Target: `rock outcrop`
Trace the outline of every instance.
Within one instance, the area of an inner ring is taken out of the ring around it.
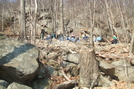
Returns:
[[[3,79],[9,82],[9,83],[14,82],[22,83],[23,84],[27,84],[31,82],[35,77],[37,73],[37,71],[39,67],[37,60],[39,52],[37,48],[33,45],[28,43],[23,43],[19,41],[13,39],[9,39],[8,38],[4,39],[0,39],[0,79]]]

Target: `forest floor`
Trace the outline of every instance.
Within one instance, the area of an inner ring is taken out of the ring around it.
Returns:
[[[126,58],[128,62],[129,61],[130,62],[131,57],[129,55],[129,44],[123,43],[116,44],[110,45],[104,42],[105,43],[97,43],[96,46],[96,55],[98,58],[98,60],[103,60],[104,58],[106,62],[107,61],[109,63],[114,62],[112,61],[116,61],[122,58]],[[113,84],[114,82],[114,86],[108,87],[96,87],[93,89],[134,89],[134,85],[133,83],[129,83],[122,81],[115,81],[114,79]],[[59,84],[65,80],[63,77],[59,77],[59,78],[57,77],[59,76],[55,77],[55,79],[59,79],[60,81],[57,83],[56,81],[55,84]],[[7,30],[6,32],[3,33],[9,36],[7,37],[15,38],[19,37],[18,36],[10,34],[9,35]],[[39,41],[39,40],[38,38],[38,42],[39,43],[33,45],[36,45],[38,47],[44,47],[44,43],[43,45],[42,42],[43,41]],[[77,76],[75,77],[71,79],[76,79],[79,77]],[[40,44],[39,42],[40,42],[41,42]],[[47,43],[46,44],[47,46]]]

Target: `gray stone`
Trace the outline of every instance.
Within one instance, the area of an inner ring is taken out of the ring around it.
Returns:
[[[47,69],[49,73],[53,76],[58,76],[58,71],[56,71],[53,67],[49,66],[47,66]]]
[[[134,83],[134,74],[133,76],[134,70],[133,71],[134,67],[130,65],[132,64],[129,63],[125,60],[118,60],[120,61],[112,62],[111,65],[114,66],[115,69],[114,74],[117,78],[118,79],[121,81],[124,81]]]
[[[110,63],[114,66],[126,66],[124,65],[128,66],[131,66],[131,64],[127,62],[128,61],[121,59],[123,60],[121,60],[114,62]]]
[[[32,88],[25,85],[20,84],[15,82],[11,83],[7,88],[8,89],[32,89]]]
[[[68,54],[66,58],[66,59],[63,60],[66,61],[67,61],[75,63],[79,63],[79,54]]]
[[[46,77],[48,73],[47,72],[47,68],[43,66],[46,65],[39,62],[39,66],[38,75],[37,74],[38,78],[45,78]]]
[[[132,66],[125,66],[127,67],[123,66],[118,66],[120,67],[116,67],[115,72],[116,77],[117,76],[120,81],[124,81],[134,83],[134,74],[133,76],[134,72],[134,67]]]
[[[113,78],[118,80],[123,81],[134,83],[134,74],[133,76],[134,70],[134,66],[132,66],[125,60],[120,60],[115,62],[114,62],[110,64],[104,61],[100,61],[99,66],[101,71],[108,75],[109,75]]]
[[[38,50],[34,45],[27,43],[22,43],[22,42],[11,39],[3,39],[5,40],[0,40],[0,78],[5,80],[9,82],[9,83],[12,82],[17,82],[21,83],[26,84],[33,80],[37,73],[38,67],[39,67],[38,64],[37,60],[39,51]]]
[[[105,61],[99,61],[99,66],[101,71],[108,75],[113,76],[114,76],[115,70],[114,66],[113,66]]]
[[[9,83],[8,82],[4,80],[0,80],[0,85],[6,87],[8,87]]]

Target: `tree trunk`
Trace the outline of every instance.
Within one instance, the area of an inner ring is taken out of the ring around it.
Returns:
[[[14,19],[13,28],[15,31],[15,17]],[[14,17],[17,15],[15,14],[14,14]]]
[[[132,29],[131,42],[130,46],[129,55],[133,55],[134,53],[134,29]],[[134,27],[134,21],[132,19],[132,24]],[[134,6],[134,0],[133,1],[133,8]]]
[[[36,31],[36,20],[37,8],[37,0],[34,0],[35,6],[34,19],[34,24],[33,37],[33,41],[35,41],[35,39],[36,33],[35,35]]]
[[[21,8],[21,26],[20,31],[21,29],[20,36],[21,41],[22,40],[26,38],[25,35],[26,37],[25,32],[26,25],[25,18],[25,0],[21,0],[20,5],[21,3],[20,7],[21,5],[20,10]]]
[[[107,16],[110,28],[111,28],[112,36],[114,34],[113,30],[113,28],[117,36],[118,41],[120,41],[119,36],[119,35],[115,26],[114,16],[110,7],[108,4],[108,0],[104,0],[105,3]]]
[[[97,79],[99,75],[98,63],[97,63],[95,55],[94,49],[90,49],[86,47],[87,48],[82,48],[80,52],[80,57],[81,55],[80,60],[81,60],[80,63],[80,79],[79,86],[82,87],[86,87],[92,89],[97,81]]]
[[[133,28],[131,38],[131,42],[129,51],[129,55],[133,55],[134,53],[134,30]],[[134,24],[134,21],[133,22]]]
[[[57,18],[56,19],[57,15],[57,11],[56,13],[57,9],[57,0],[55,0],[54,3],[54,9],[55,7],[54,12],[54,21],[55,19],[54,24],[54,28],[55,34],[57,30],[57,28],[56,30],[57,26],[56,22]],[[57,35],[58,34],[56,34],[56,35]]]
[[[37,7],[37,0],[32,1],[34,2],[31,1],[31,17],[30,15],[31,21],[31,43],[34,43],[35,39],[36,35],[35,37],[36,33],[35,35],[36,31],[36,21]],[[34,6],[34,15],[33,12],[32,7]],[[33,15],[32,16],[32,14],[33,14]]]
[[[94,42],[93,42],[93,30],[94,30],[95,8],[96,8],[96,1],[95,0],[93,1],[93,5],[94,7],[93,7],[93,15],[90,14],[92,19],[90,23],[91,26],[91,34],[90,34],[90,47],[93,47],[94,46]],[[89,2],[89,6],[91,6]],[[90,7],[90,10],[91,10],[91,7]],[[91,12],[91,11],[90,12]]]
[[[65,37],[64,25],[63,14],[63,0],[60,0],[60,9],[61,13],[60,11],[61,23],[61,31]],[[65,41],[64,37],[63,38]]]
[[[4,10],[4,5],[3,3],[3,7],[2,18],[2,31],[4,31],[4,12],[3,14]]]

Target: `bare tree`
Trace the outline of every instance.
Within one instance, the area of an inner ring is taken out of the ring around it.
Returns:
[[[2,31],[4,31],[4,23],[3,25],[4,21],[4,12],[3,14],[4,10],[4,4],[1,6],[3,6],[2,13]]]
[[[132,29],[131,42],[129,51],[129,55],[133,55],[134,53],[134,29]],[[132,24],[134,27],[134,21],[132,19]],[[133,7],[134,5],[134,0],[133,1]]]
[[[57,22],[56,24],[57,18],[57,11],[56,13],[57,9],[57,0],[54,0],[54,27],[53,27],[56,34],[56,32],[57,28],[56,30],[57,26]]]
[[[91,13],[89,13],[90,15],[90,22],[87,23],[89,24],[88,27],[92,26],[91,27],[90,34],[91,39],[90,37],[90,44],[89,48],[86,47],[81,49],[80,54],[80,81],[79,86],[82,87],[86,87],[92,89],[95,85],[96,81],[97,82],[99,75],[99,71],[98,64],[96,58],[94,47],[93,42],[93,36],[92,38],[93,34],[94,24],[95,14],[96,2],[97,1],[93,0],[93,8],[91,10],[91,3],[92,1],[88,0],[88,7],[87,11]]]
[[[21,26],[20,31],[21,29],[20,36],[21,41],[22,40],[26,38],[25,29],[26,29],[25,26],[26,28],[25,15],[25,0],[21,0],[20,4],[21,16],[21,24],[20,28]]]
[[[37,0],[34,0],[34,9],[33,22],[33,26],[32,24],[33,28],[32,30],[31,28],[31,33],[32,31],[31,36],[31,42],[33,43],[35,41],[35,37],[36,33],[35,35],[36,29],[36,21],[37,9]]]
[[[63,0],[60,0],[60,15],[61,23],[60,21],[61,27],[61,33],[62,31],[64,36],[65,36],[64,24],[63,13]],[[66,40],[64,38],[62,39]]]
[[[131,42],[129,51],[129,55],[133,55],[134,53],[134,30],[132,31]]]

